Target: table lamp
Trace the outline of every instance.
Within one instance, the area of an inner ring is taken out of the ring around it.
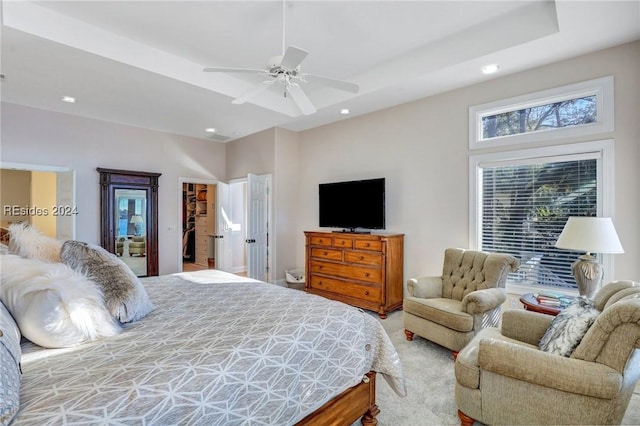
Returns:
[[[607,217],[569,217],[554,247],[587,252],[576,260],[572,265],[572,272],[577,284],[580,295],[592,298],[599,287],[604,273],[603,267],[591,253],[624,253],[623,249],[611,219]]]
[[[134,224],[135,226],[135,233],[136,235],[140,235],[141,234],[140,229],[140,227],[143,222],[143,220],[141,216],[137,215],[133,215],[131,218],[130,223]]]

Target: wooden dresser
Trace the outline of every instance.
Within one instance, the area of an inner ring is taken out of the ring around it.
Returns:
[[[402,307],[403,299],[403,234],[360,234],[305,231],[306,241],[306,268],[305,291],[377,312],[381,318],[386,318],[386,313]]]

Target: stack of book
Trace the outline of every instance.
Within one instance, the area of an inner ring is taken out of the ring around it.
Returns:
[[[546,291],[535,295],[536,299],[540,304],[548,306],[559,307],[566,307],[573,299],[573,297],[560,293]]]

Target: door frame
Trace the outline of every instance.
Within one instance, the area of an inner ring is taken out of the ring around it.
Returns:
[[[267,202],[267,227],[268,231],[267,246],[267,260],[266,264],[268,269],[268,282],[272,283],[276,283],[274,267],[276,264],[276,252],[274,248],[276,243],[275,226],[273,218],[273,173],[251,173],[259,176],[268,175],[269,177],[269,184]],[[229,181],[228,184],[245,182],[245,195],[248,201],[249,196],[248,191],[248,176],[244,177],[236,178]],[[249,203],[247,203],[245,214],[245,226],[248,222],[249,208]],[[247,260],[246,258],[247,268],[249,262],[247,249]],[[244,232],[246,237],[246,225]]]
[[[76,172],[73,168],[48,165],[22,163],[6,161],[0,161],[0,169],[15,170],[29,172],[50,172],[58,174],[61,173],[70,173],[71,179],[70,199],[68,204],[72,207],[76,207]],[[56,238],[63,239],[67,239],[76,240],[76,215],[60,216],[59,218],[69,222],[68,226],[70,227],[70,235],[60,235],[61,223],[56,223]],[[59,188],[56,188],[56,199],[59,200],[60,194]]]
[[[213,179],[178,177],[178,186],[177,197],[178,201],[177,206],[178,213],[176,231],[176,243],[178,263],[178,272],[183,272],[183,252],[182,229],[183,224],[182,220],[183,210],[183,184],[197,184],[216,185],[222,181],[215,179]]]
[[[230,184],[243,181],[247,182],[249,177],[233,179],[227,182],[216,179],[195,178],[183,177],[178,177],[177,206],[176,244],[178,263],[178,272],[183,272],[182,243],[182,222],[183,184],[187,183],[216,185],[220,183]],[[273,222],[273,178],[270,173],[270,184],[268,196],[268,227],[269,233],[267,246],[268,254],[267,264],[269,268],[269,278],[270,282],[275,282],[275,272],[272,268],[276,265],[274,248],[276,239],[275,234],[275,225]],[[248,215],[248,205],[246,210],[244,215]]]

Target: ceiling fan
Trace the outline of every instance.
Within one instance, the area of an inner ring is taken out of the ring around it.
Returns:
[[[289,94],[302,113],[308,115],[315,113],[316,109],[302,88],[299,83],[304,83],[314,81],[337,89],[354,93],[358,92],[359,86],[353,83],[322,76],[300,72],[300,65],[309,52],[303,49],[293,46],[288,46],[285,51],[285,0],[283,0],[283,30],[282,55],[270,57],[264,69],[239,68],[223,67],[205,67],[202,71],[209,72],[250,73],[257,73],[271,78],[263,82],[254,89],[233,100],[233,104],[243,104],[273,86],[276,82],[283,86],[283,93],[285,98]]]

